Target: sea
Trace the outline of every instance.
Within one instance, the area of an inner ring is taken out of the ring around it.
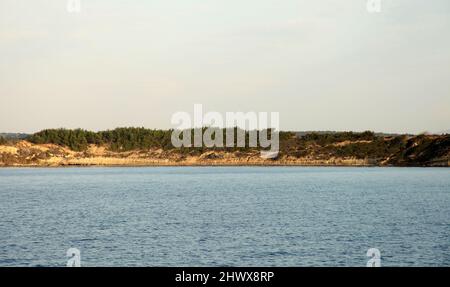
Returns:
[[[71,247],[80,251],[81,266],[250,266],[254,267],[287,266],[365,266],[372,256],[366,252],[373,247],[379,251],[381,266],[450,266],[450,168],[344,167],[81,167],[77,168],[0,168],[0,266],[66,266],[68,259],[66,252]]]

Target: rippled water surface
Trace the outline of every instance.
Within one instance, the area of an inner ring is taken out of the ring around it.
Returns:
[[[383,266],[450,266],[450,169],[422,168],[241,167],[159,167],[155,168],[72,168],[50,169],[0,169],[0,266],[62,266],[66,264],[65,252],[70,247],[81,249],[82,265],[91,266],[366,266],[368,248],[375,247],[381,250]]]

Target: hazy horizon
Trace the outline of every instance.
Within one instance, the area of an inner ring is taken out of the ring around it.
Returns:
[[[382,131],[364,130],[359,131],[351,130],[286,130],[280,129],[284,132],[305,133],[329,133],[350,132],[354,132],[356,133],[370,131],[376,134],[393,134],[391,135],[400,134],[408,134],[412,135],[427,134],[437,135],[444,134],[450,134],[450,130],[446,130],[434,132],[429,132],[427,131],[419,133],[404,133],[386,132]],[[46,129],[34,131],[32,132],[28,132],[0,131],[0,136],[5,134],[26,135],[31,135],[40,131],[44,130]],[[109,130],[113,130],[117,128],[140,128],[143,126],[119,126],[114,128],[98,130],[91,130],[78,127],[79,128],[71,128],[74,129],[79,129],[97,132],[105,131]],[[55,127],[53,128],[45,128],[48,129],[69,129],[62,127]],[[147,127],[142,128],[161,130],[167,130],[165,129]]]
[[[80,128],[97,131],[129,126],[163,129],[173,128],[170,121],[172,114],[179,111],[193,112],[193,104],[203,104],[205,112],[280,112],[280,130],[299,131],[371,131],[387,133],[413,133],[450,131],[450,1],[399,0],[381,1],[381,13],[368,13],[365,0],[276,1],[272,0],[158,1],[81,0],[81,13],[69,13],[66,9],[66,0],[0,0],[0,128],[0,132],[31,133],[50,128]]]

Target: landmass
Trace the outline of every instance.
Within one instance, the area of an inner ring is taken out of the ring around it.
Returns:
[[[75,130],[60,129],[46,130],[30,135],[23,135],[14,138],[0,137],[0,167],[52,167],[75,166],[393,166],[448,167],[450,163],[450,135],[402,135],[378,134],[369,131],[361,133],[351,132],[279,132],[280,148],[278,155],[273,158],[261,158],[261,148],[242,147],[226,148],[188,147],[176,148],[172,146],[170,140],[171,130],[152,130],[141,128],[118,128],[118,129],[100,132],[92,132],[79,129]]]

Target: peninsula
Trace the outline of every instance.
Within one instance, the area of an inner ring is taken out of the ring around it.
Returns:
[[[277,157],[268,159],[260,156],[261,149],[248,147],[223,148],[191,147],[174,148],[171,143],[171,130],[154,130],[142,128],[118,128],[114,130],[95,132],[78,129],[74,130],[58,129],[45,130],[31,135],[22,135],[18,137],[0,137],[0,167],[45,167],[80,166],[284,166],[433,166],[448,167],[450,162],[450,135],[400,135],[378,134],[368,131],[360,133],[354,132],[279,132],[280,150]]]

